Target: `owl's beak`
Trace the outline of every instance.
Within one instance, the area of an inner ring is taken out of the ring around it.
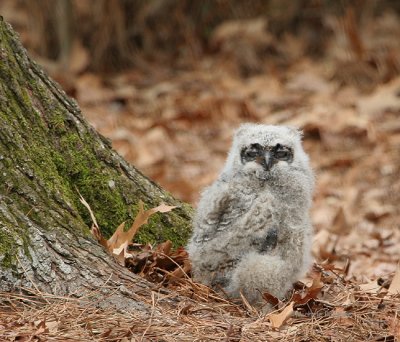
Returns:
[[[262,165],[265,170],[268,171],[270,170],[274,163],[274,158],[271,152],[270,151],[266,151],[264,155],[264,160],[262,161]]]

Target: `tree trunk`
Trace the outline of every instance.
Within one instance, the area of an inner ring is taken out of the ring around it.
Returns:
[[[100,287],[103,283],[123,284],[127,281],[134,287],[130,292],[152,286],[148,283],[117,264],[91,236],[89,228],[91,222],[89,214],[79,200],[78,190],[91,206],[104,235],[109,236],[122,221],[129,222],[135,217],[140,199],[150,208],[162,202],[179,207],[169,213],[153,215],[147,226],[141,228],[136,239],[141,242],[158,242],[170,239],[175,246],[184,244],[190,232],[191,207],[178,201],[144,176],[112,150],[110,142],[96,132],[84,119],[75,101],[69,98],[27,55],[10,26],[0,16],[0,291],[6,291],[26,287],[60,295],[84,293],[87,289]]]

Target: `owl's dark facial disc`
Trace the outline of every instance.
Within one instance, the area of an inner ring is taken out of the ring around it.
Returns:
[[[280,161],[285,161],[289,163],[293,162],[293,150],[289,147],[279,144],[274,145],[276,146],[262,146],[256,143],[243,148],[241,151],[241,161],[243,165],[249,162],[255,162],[261,165],[265,169],[263,170],[269,171],[273,166],[275,164]]]

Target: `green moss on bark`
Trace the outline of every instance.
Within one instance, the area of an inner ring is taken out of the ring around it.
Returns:
[[[15,248],[15,241],[11,236],[10,234],[7,234],[7,230],[3,229],[6,227],[3,227],[0,231],[0,264],[2,267],[9,268],[16,263],[16,256],[14,252]]]

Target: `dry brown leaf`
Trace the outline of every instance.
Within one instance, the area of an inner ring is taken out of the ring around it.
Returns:
[[[362,114],[371,115],[378,115],[382,113],[387,110],[398,111],[400,108],[400,100],[398,94],[400,87],[400,78],[398,77],[389,83],[380,85],[377,88],[373,93],[367,96],[360,99],[357,104],[359,112]]]
[[[78,192],[80,198],[80,202],[88,209],[92,222],[91,232],[92,234],[101,245],[107,249],[108,249],[108,243],[106,239],[103,236],[101,232],[96,219],[92,210],[90,206],[80,193]]]
[[[379,286],[376,280],[373,280],[373,281],[363,284],[359,285],[360,290],[361,290],[364,292],[372,294],[378,294],[381,288],[380,284]]]
[[[267,292],[264,292],[262,295],[263,299],[274,307],[276,307],[279,303],[279,299]]]
[[[58,330],[58,329],[60,322],[58,321],[47,321],[46,324],[47,329],[48,327],[49,332],[53,334],[57,332]]]
[[[271,323],[273,328],[279,328],[285,323],[288,318],[292,315],[293,311],[294,302],[292,300],[289,305],[284,308],[280,313],[276,314],[270,314],[268,317]]]
[[[395,273],[394,277],[388,290],[388,294],[391,295],[400,294],[400,264],[399,264]]]
[[[377,221],[382,218],[389,215],[395,211],[395,208],[390,205],[383,205],[377,201],[370,201],[368,204],[367,211],[366,209],[365,216],[366,218],[371,221]]]
[[[319,74],[318,75],[318,70],[313,70],[309,67],[301,72],[297,74],[288,82],[287,87],[290,90],[299,91],[303,92],[306,91],[314,92],[323,93],[327,94],[334,90],[334,85],[330,82],[325,79]]]
[[[99,226],[93,212],[90,207],[90,206],[80,193],[78,190],[79,198],[80,196],[80,201],[88,210],[94,226],[98,228],[99,230]]]
[[[125,260],[134,256],[128,252],[128,246],[132,241],[138,230],[142,225],[147,223],[150,216],[158,212],[163,213],[169,212],[177,206],[169,206],[163,203],[157,207],[144,211],[143,201],[139,201],[139,211],[132,225],[129,230],[124,231],[125,226],[125,222],[121,223],[117,228],[111,238],[107,240],[103,237],[93,212],[87,202],[78,191],[81,203],[88,209],[93,223],[91,230],[93,235],[101,245],[102,245],[117,259],[118,263],[125,266]],[[157,251],[167,255],[171,252],[172,245],[171,241],[167,241],[157,246]]]
[[[185,263],[184,262],[184,261],[189,259],[189,256],[187,251],[182,247],[180,247],[173,251],[170,256],[174,260],[179,264]]]
[[[125,224],[125,222],[122,222],[117,228],[112,236],[107,241],[107,250],[111,252],[113,252],[113,250],[117,248],[123,244],[125,240],[122,238],[126,232],[124,232]],[[140,209],[140,204],[139,207]]]
[[[172,242],[169,240],[166,241],[157,245],[156,251],[160,253],[162,253],[166,255],[170,255],[171,250],[172,246]]]
[[[35,331],[35,335],[37,335],[41,334],[45,332],[48,332],[48,330],[46,326],[46,322],[45,320],[41,320],[39,321],[35,321],[34,324],[36,326],[37,330]]]
[[[189,260],[185,260],[183,263],[183,267],[179,267],[177,268],[172,272],[168,274],[167,275],[167,280],[168,278],[170,284],[172,284],[178,281],[183,278],[189,273],[191,269],[191,265]]]
[[[96,239],[101,245],[107,249],[108,248],[108,244],[106,239],[103,236],[99,228],[95,226],[94,222],[91,229],[91,232]]]
[[[151,267],[157,267],[168,271],[176,267],[176,262],[172,259],[171,255],[172,243],[170,240],[168,240],[164,242],[159,244],[155,249],[153,254],[154,261]]]
[[[321,229],[314,237],[312,247],[312,252],[314,256],[314,257],[324,259],[320,257],[322,256],[320,255],[326,255],[328,243],[331,241],[331,234],[325,229]]]
[[[305,304],[312,299],[316,299],[322,288],[323,288],[324,284],[321,280],[321,273],[318,273],[316,277],[314,278],[313,278],[311,286],[305,289],[305,293],[295,293],[293,296],[292,301],[296,304],[301,305]]]
[[[154,213],[158,212],[165,213],[170,211],[177,207],[175,206],[169,206],[164,203],[162,203],[157,207],[149,210],[146,212],[150,212],[149,216],[153,214]],[[147,221],[146,222],[147,224]]]
[[[342,206],[338,210],[334,219],[331,226],[329,227],[329,231],[332,233],[339,235],[343,235],[348,234],[351,228],[348,222],[347,214]]]
[[[123,242],[119,247],[112,250],[112,254],[120,265],[125,266],[125,261],[128,257],[132,257],[132,255],[131,254],[127,252],[128,244],[128,242]]]
[[[130,243],[133,239],[140,227],[148,222],[148,218],[152,215],[158,212],[164,213],[170,211],[177,206],[169,206],[163,203],[159,206],[145,211],[142,200],[139,203],[139,211],[131,227],[126,231],[124,231],[124,223],[121,224],[114,233],[112,237],[108,241],[108,250],[112,251],[120,246],[125,243]]]

